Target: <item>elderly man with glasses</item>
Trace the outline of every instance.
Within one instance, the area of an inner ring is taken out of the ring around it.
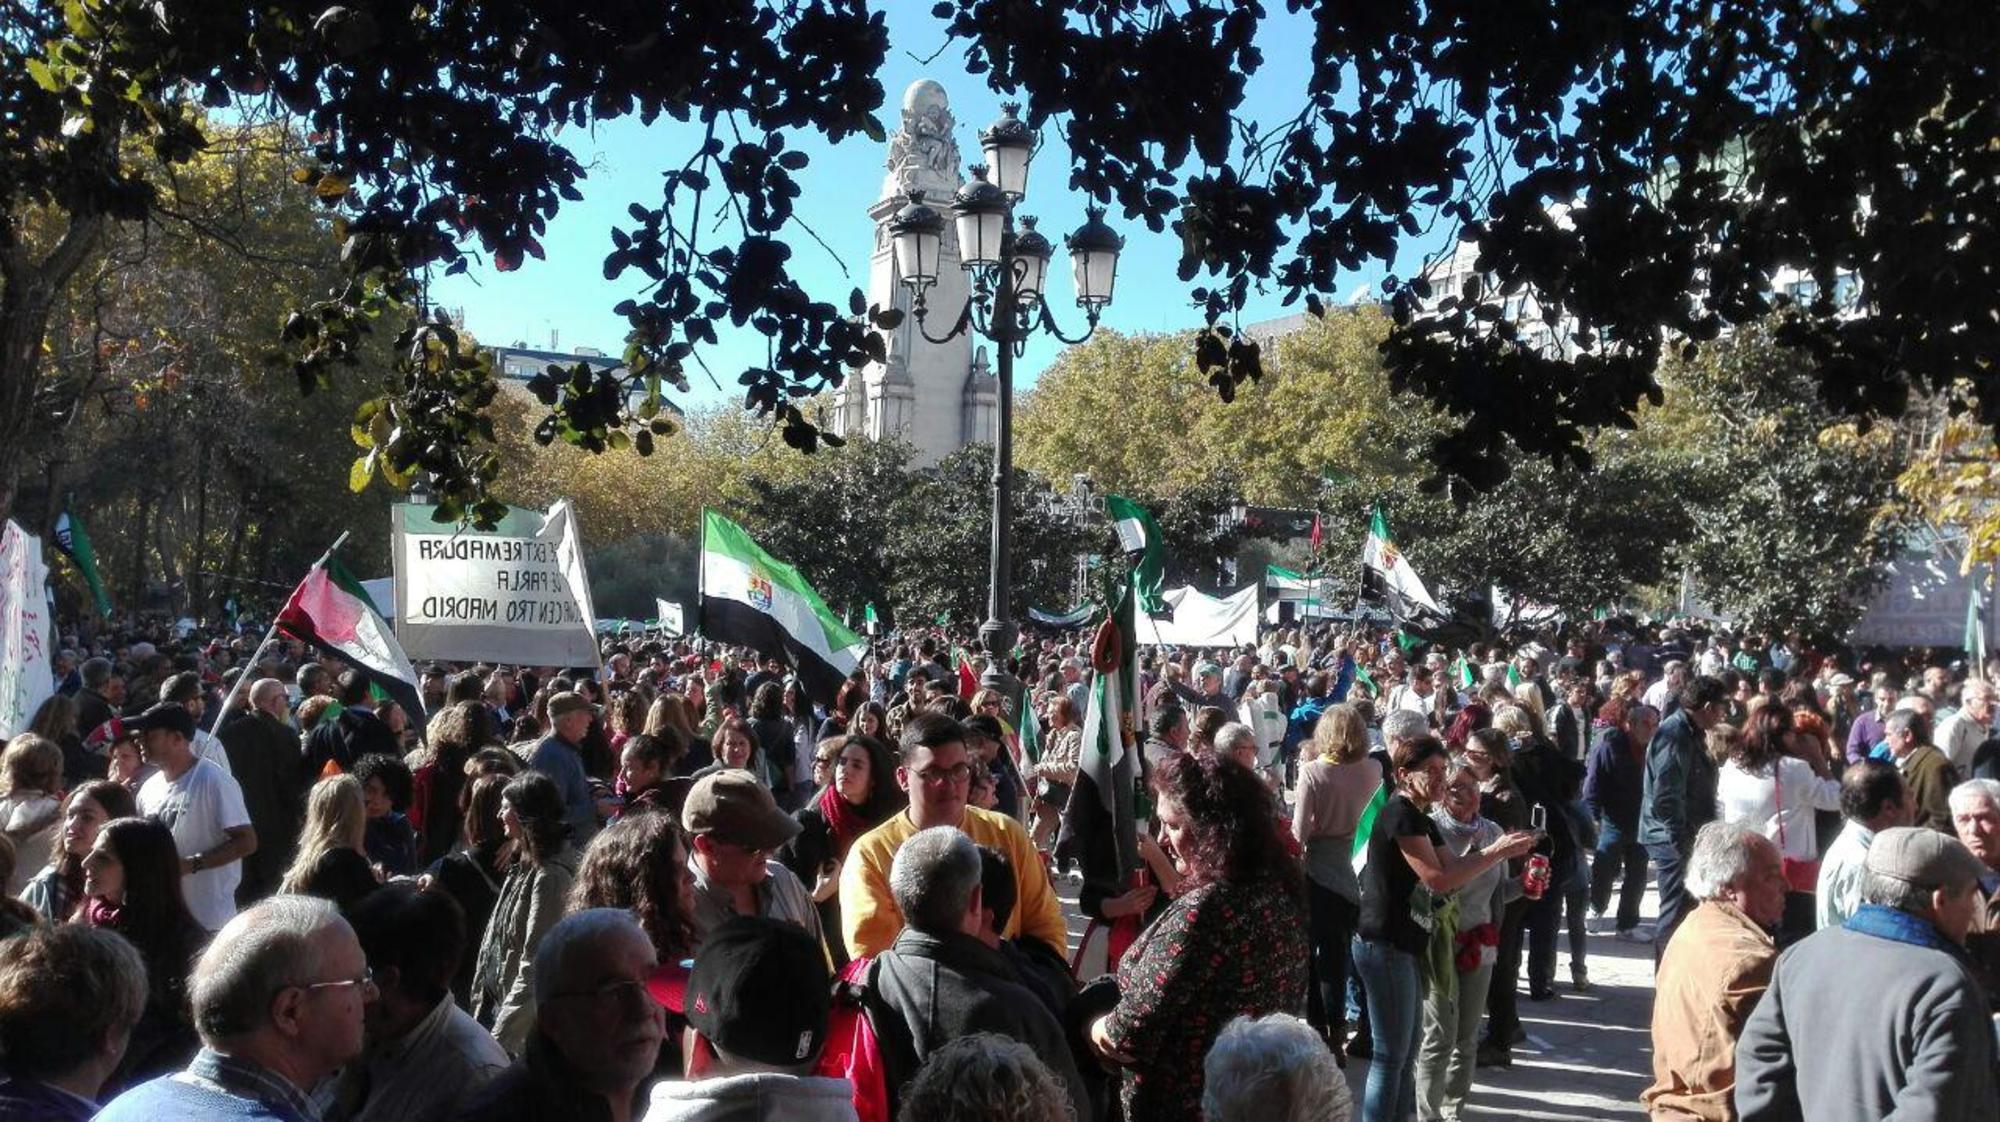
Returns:
[[[315,1087],[362,1054],[364,1007],[377,997],[373,978],[356,935],[330,902],[301,896],[279,896],[241,912],[222,927],[193,968],[189,1001],[204,1046],[184,1071],[157,1078],[125,1092],[96,1116],[109,1122],[157,1122],[161,1119],[221,1119],[281,1122],[319,1122],[321,1116],[310,1095]]]
[[[926,713],[915,715],[902,731],[896,781],[908,796],[908,807],[860,838],[854,845],[842,870],[840,893],[844,941],[851,956],[878,955],[892,945],[905,924],[890,887],[890,872],[897,850],[918,831],[938,826],[952,826],[1006,857],[1016,878],[1017,906],[1003,937],[1026,935],[1040,939],[1066,958],[1067,928],[1049,876],[1025,829],[1015,819],[967,805],[975,758],[966,750],[966,734],[960,723],[942,714]]]

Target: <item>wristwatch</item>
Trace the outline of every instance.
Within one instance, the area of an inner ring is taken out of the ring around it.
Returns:
[[[191,871],[198,873],[203,870],[205,863],[205,854],[199,852],[190,857],[190,863]]]

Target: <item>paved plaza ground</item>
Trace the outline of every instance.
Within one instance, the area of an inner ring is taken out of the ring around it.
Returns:
[[[1516,1047],[1511,1070],[1478,1070],[1465,1112],[1470,1118],[1553,1120],[1572,1122],[1645,1118],[1637,1096],[1650,1081],[1649,1023],[1653,992],[1652,947],[1618,940],[1608,933],[1590,935],[1587,953],[1593,993],[1576,994],[1559,980],[1557,999],[1545,1002],[1527,1001],[1524,989],[1519,1008],[1529,1040]],[[1075,907],[1077,879],[1057,878],[1074,946],[1086,922]],[[1359,1059],[1350,1062],[1348,1076],[1358,1104],[1368,1065]],[[1570,977],[1566,938],[1558,955],[1557,979]],[[1657,913],[1655,893],[1649,886],[1644,913],[1648,926]]]

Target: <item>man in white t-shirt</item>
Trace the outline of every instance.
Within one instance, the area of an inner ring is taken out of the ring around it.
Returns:
[[[162,683],[159,701],[178,705],[187,710],[197,727],[192,743],[196,755],[217,765],[225,774],[233,776],[233,771],[226,752],[220,739],[202,726],[205,706],[199,675],[190,671],[175,674]]]
[[[258,843],[238,783],[213,763],[196,755],[191,742],[196,728],[192,715],[182,706],[162,702],[126,724],[139,733],[145,761],[160,769],[137,793],[139,813],[160,820],[173,834],[182,864],[184,897],[194,919],[211,932],[219,929],[236,914],[235,892],[241,878],[241,860],[255,851]]]

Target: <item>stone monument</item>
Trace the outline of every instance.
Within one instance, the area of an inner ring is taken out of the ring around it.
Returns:
[[[867,293],[869,303],[904,310],[905,322],[888,333],[886,361],[850,374],[833,395],[833,426],[841,435],[903,440],[913,448],[916,464],[930,467],[951,453],[973,443],[993,443],[997,422],[997,384],[983,346],[976,351],[969,333],[937,345],[923,339],[911,310],[911,294],[897,273],[887,225],[913,190],[923,192],[926,203],[948,218],[951,196],[963,183],[960,154],[946,92],[938,82],[925,78],[912,84],[903,97],[900,125],[889,139],[886,173],[877,201],[868,209],[875,228]],[[955,228],[947,221],[940,250],[937,282],[926,293],[932,332],[948,331],[967,298],[969,281],[960,267]]]

